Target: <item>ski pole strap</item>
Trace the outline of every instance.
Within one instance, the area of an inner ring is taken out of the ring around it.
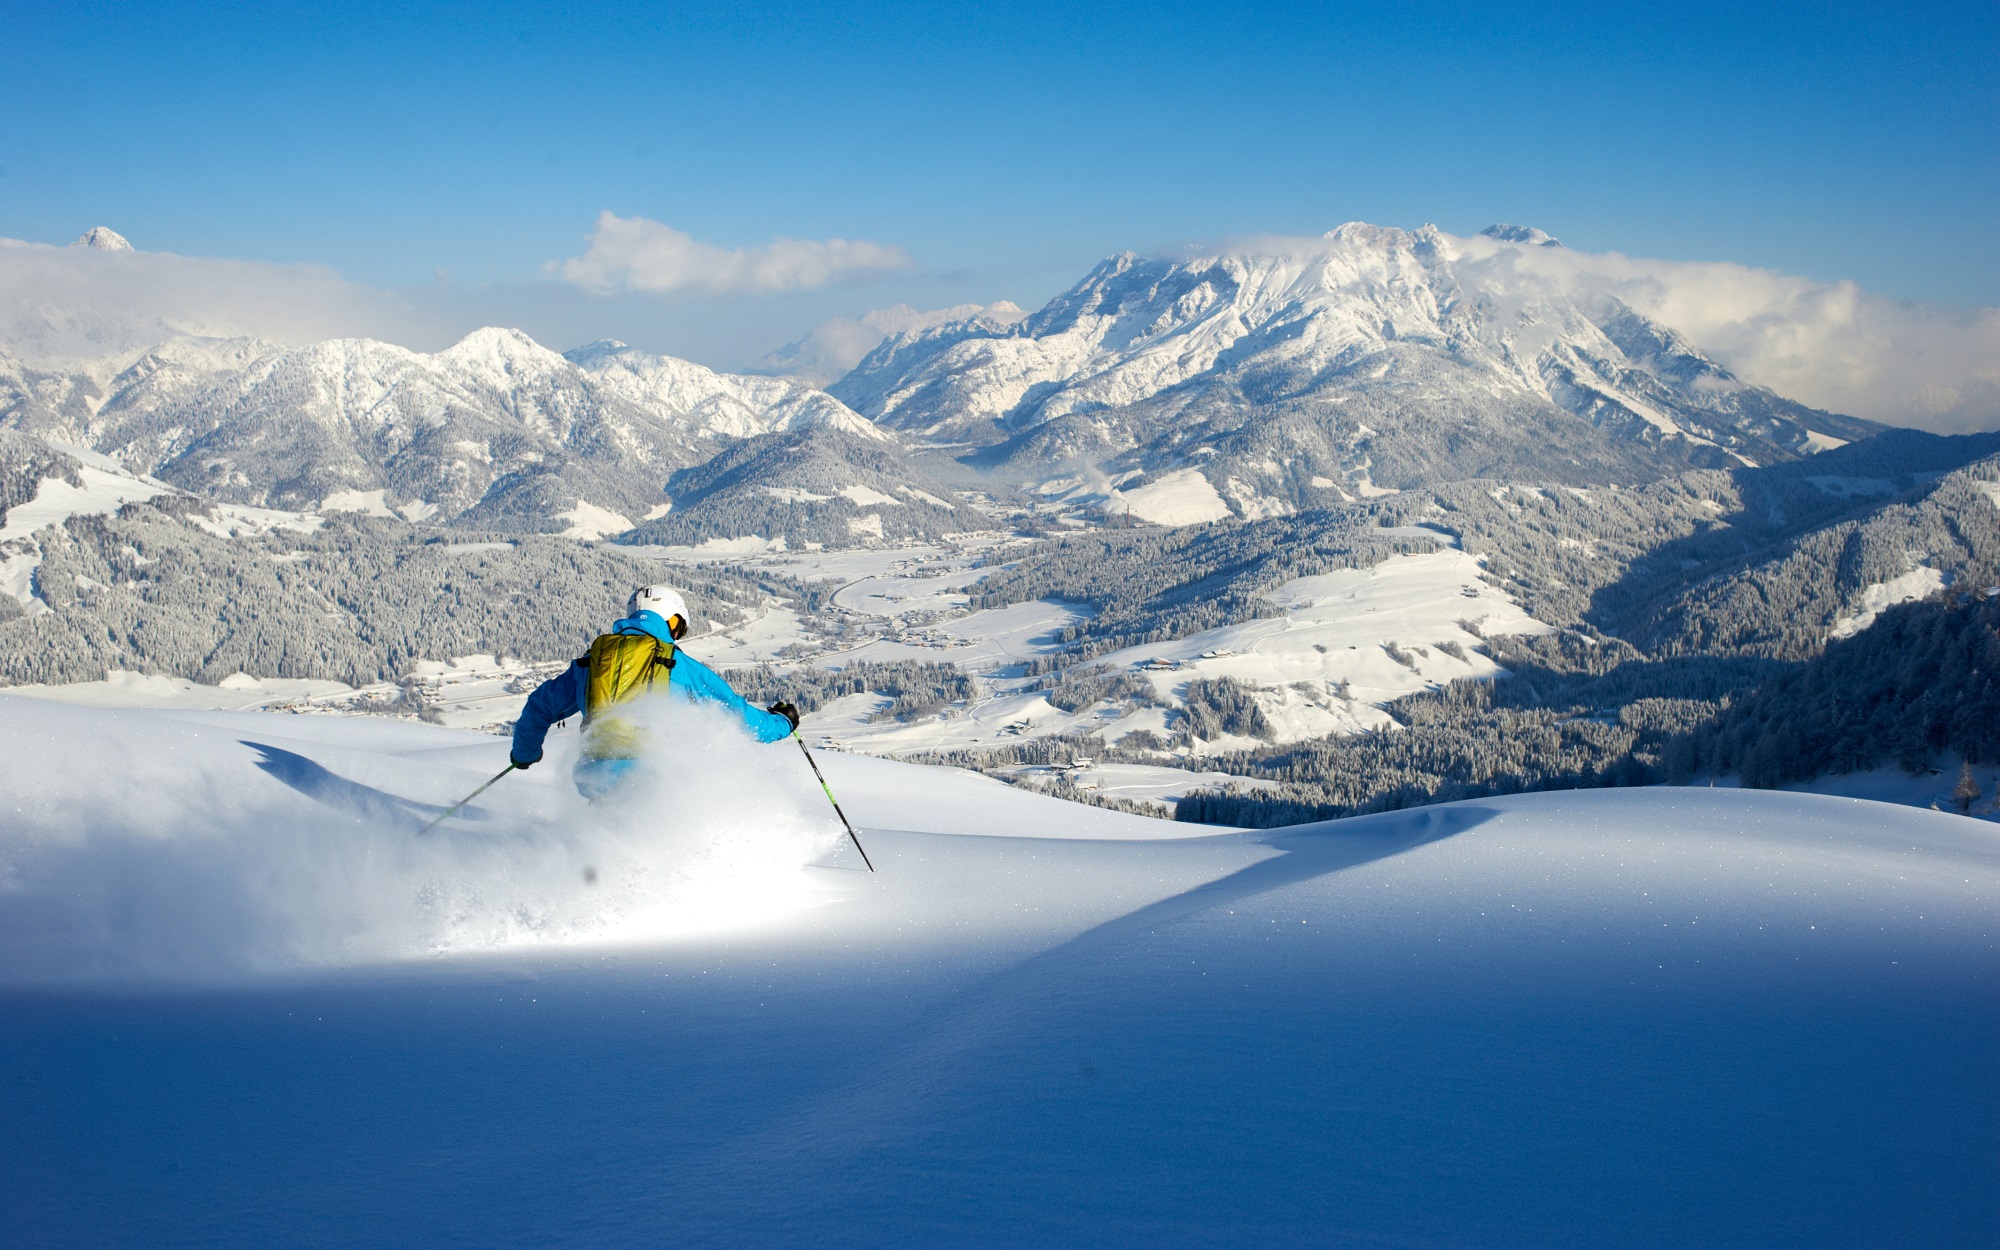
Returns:
[[[423,836],[469,803],[516,768],[510,759],[509,765],[464,798],[452,805],[417,832],[417,836]]]

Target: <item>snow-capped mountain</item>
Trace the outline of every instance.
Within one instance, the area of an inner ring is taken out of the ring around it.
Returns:
[[[745,438],[781,431],[829,427],[877,443],[888,436],[823,393],[778,379],[731,375],[606,341],[561,356],[516,331],[488,327],[437,353],[422,353],[367,339],[340,339],[289,350],[251,340],[171,339],[101,382],[85,374],[40,373],[0,358],[0,423],[116,455],[129,466],[209,496],[236,503],[302,508],[345,504],[417,518],[464,518],[488,524],[615,533],[663,506],[665,477]]]
[[[72,246],[104,251],[134,251],[132,244],[122,235],[108,227],[98,226],[90,229],[73,242]]]
[[[1810,409],[1738,380],[1672,332],[1607,294],[1521,262],[1560,243],[1532,227],[1497,226],[1474,238],[1349,223],[1316,240],[1271,240],[1213,255],[1174,260],[1119,254],[1018,325],[980,317],[893,335],[829,390],[865,416],[933,443],[984,446],[983,461],[1023,470],[1085,460],[1115,472],[1197,467],[1240,514],[1259,515],[1374,490],[1477,475],[1586,483],[1642,480],[1691,465],[1722,467],[1787,459],[1875,432],[1875,425]]]
[[[184,256],[138,249],[115,230],[98,225],[63,247],[0,237],[0,349],[39,372],[81,376],[98,387],[148,351],[173,338],[254,338],[291,347],[338,337],[371,337],[408,342],[413,336],[431,339],[436,331],[423,314],[398,295],[346,281],[333,271],[309,264],[285,264]]]
[[[129,467],[223,501],[301,509],[350,506],[392,515],[585,534],[620,533],[666,513],[668,476],[701,465],[745,440],[818,429],[852,435],[814,448],[816,466],[843,447],[882,449],[850,461],[851,482],[873,482],[885,455],[910,472],[899,438],[999,472],[994,489],[1028,486],[1076,505],[1167,524],[1290,513],[1399,488],[1477,477],[1556,484],[1639,483],[1683,469],[1782,462],[1874,433],[1879,427],[1807,408],[1742,381],[1564,260],[1562,244],[1531,226],[1496,226],[1472,238],[1350,224],[1316,240],[1269,240],[1190,259],[1116,256],[1030,317],[1007,303],[937,312],[886,309],[793,345],[822,363],[888,333],[828,394],[780,377],[729,375],[606,340],[559,356],[516,331],[487,328],[433,354],[350,336],[287,349],[254,337],[198,334],[24,306],[0,337],[0,424],[115,455]],[[91,231],[73,254],[99,268],[128,260],[109,231]]]
[[[639,527],[632,539],[679,545],[753,536],[789,544],[794,550],[810,545],[841,547],[877,540],[933,539],[985,525],[980,513],[949,487],[925,475],[892,439],[858,438],[844,429],[822,427],[764,435],[735,444],[701,465],[679,471],[665,484],[672,501],[672,512]]]

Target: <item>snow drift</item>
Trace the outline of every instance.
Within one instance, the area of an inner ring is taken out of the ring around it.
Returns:
[[[981,778],[845,755],[825,760],[881,871],[852,872],[795,751],[714,740],[675,771],[688,786],[599,819],[565,795],[560,759],[493,792],[485,817],[426,842],[410,826],[499,766],[505,744],[421,725],[244,714],[113,713],[6,701],[0,963],[17,989],[0,997],[0,1141],[0,1238],[9,1244],[946,1245],[1989,1245],[1995,1228],[2000,857],[1990,826],[1936,813],[1809,795],[1665,788],[1523,795],[1259,833],[1212,834],[1011,792]],[[76,981],[235,975],[229,993],[78,994]]]

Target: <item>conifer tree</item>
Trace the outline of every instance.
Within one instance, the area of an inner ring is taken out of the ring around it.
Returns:
[[[1972,771],[1970,760],[1965,760],[1962,765],[1961,773],[1953,793],[1954,802],[1961,815],[1969,815],[1971,805],[1981,797],[1982,791]]]

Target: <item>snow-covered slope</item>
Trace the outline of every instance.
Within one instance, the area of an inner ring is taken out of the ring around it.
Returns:
[[[157,480],[129,473],[110,458],[79,448],[64,447],[0,430],[0,621],[13,616],[22,609],[32,616],[49,610],[47,604],[34,593],[34,576],[43,554],[31,535],[77,516],[96,516],[116,511],[127,503],[170,493],[172,488]]]
[[[564,354],[565,358],[578,366],[606,391],[660,414],[679,418],[710,437],[747,438],[770,433],[808,429],[829,429],[880,442],[892,441],[871,423],[860,418],[821,391],[778,378],[720,373],[681,359],[642,352],[608,339]]]
[[[724,450],[705,463],[676,473],[665,483],[673,511],[638,527],[630,540],[685,546],[752,536],[798,549],[812,546],[851,547],[877,541],[906,541],[982,527],[987,522],[949,487],[934,480],[917,467],[894,440],[871,429],[872,438],[857,438],[846,430],[815,428],[748,439]]]
[[[628,528],[661,502],[660,484],[671,471],[701,462],[737,439],[778,431],[830,428],[879,443],[885,435],[823,393],[778,379],[729,375],[606,341],[560,356],[516,331],[487,328],[438,353],[421,353],[368,339],[340,339],[288,350],[250,340],[172,339],[109,372],[40,373],[0,359],[0,418],[9,426],[94,448],[191,490],[231,502],[305,509],[349,492],[384,491],[384,507],[413,519],[458,517],[561,531],[586,504],[598,532]]]
[[[1382,488],[1469,476],[1525,476],[1545,480],[1635,480],[1691,464],[1717,467],[1803,455],[1875,427],[1806,408],[1740,382],[1675,335],[1607,295],[1566,285],[1516,263],[1520,250],[1554,243],[1515,226],[1470,238],[1349,223],[1316,240],[1267,240],[1215,255],[1173,259],[1118,255],[1018,325],[975,319],[894,335],[830,389],[860,413],[933,440],[1004,444],[993,454],[1022,469],[1075,457],[1153,471],[1195,465],[1245,514]]]
[[[59,476],[41,477],[32,495],[10,506],[0,506],[0,546],[77,515],[97,515],[115,511],[127,502],[152,498],[172,490],[164,483],[127,472],[112,459],[83,449],[52,445],[50,452],[71,462],[68,468],[75,481]]]
[[[1984,824],[1850,800],[1701,789],[1529,795],[1265,833],[1182,837],[1186,828],[1037,800],[964,776],[830,754],[824,759],[881,872],[860,873],[795,752],[705,733],[684,739],[671,785],[626,808],[588,810],[565,795],[558,762],[502,783],[466,818],[419,839],[417,825],[499,766],[502,743],[421,725],[219,713],[116,713],[0,701],[11,767],[0,779],[0,973],[13,987],[0,1011],[2,1238],[10,1244],[258,1245],[307,1237],[341,1244],[744,1245],[1982,1245],[1993,1230],[2000,856]],[[190,978],[232,982],[229,992],[172,992]],[[106,979],[148,992],[103,996]]]
[[[885,661],[945,661],[979,678],[979,695],[942,718],[871,720],[885,699],[858,695],[807,716],[806,728],[854,751],[916,757],[944,751],[991,748],[1057,734],[1087,734],[1109,745],[1140,729],[1166,735],[1182,719],[1190,680],[1230,678],[1247,686],[1269,725],[1270,740],[1281,743],[1395,727],[1382,704],[1457,678],[1494,676],[1498,668],[1480,649],[1489,637],[1550,631],[1484,580],[1479,560],[1454,549],[1421,555],[1396,556],[1372,567],[1290,580],[1261,597],[1282,611],[1275,615],[1109,652],[1083,666],[1141,678],[1152,691],[1151,704],[1134,710],[1121,698],[1088,701],[1067,712],[1051,704],[1038,681],[1021,675],[1022,661],[1058,653],[1060,633],[1089,616],[1076,605],[1037,601],[957,615],[979,572],[946,572],[947,565],[856,580],[834,596],[837,609],[892,625],[889,636],[813,660],[822,668]],[[1225,743],[1195,743],[1194,754],[1257,745],[1248,739]],[[897,628],[903,616],[928,622],[916,629]],[[1103,794],[1124,796],[1126,788],[1106,783]],[[1143,769],[1127,778],[1144,790]]]

